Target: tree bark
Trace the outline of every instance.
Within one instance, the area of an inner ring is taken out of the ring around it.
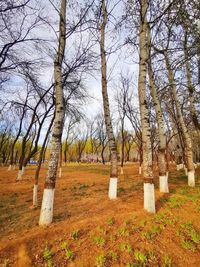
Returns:
[[[125,140],[124,127],[124,123],[125,115],[123,115],[121,119],[121,139],[122,137],[121,145],[121,175],[123,175],[124,157],[125,159]]]
[[[195,104],[195,100],[194,96],[195,88],[192,82],[192,78],[190,68],[189,57],[188,52],[187,41],[188,39],[187,34],[187,30],[185,30],[184,50],[185,64],[186,75],[187,81],[187,87],[189,94],[190,110],[191,118],[195,127],[195,128],[199,136],[200,134],[200,125],[199,123],[197,114]]]
[[[188,185],[192,187],[196,186],[195,185],[195,174],[193,158],[192,142],[187,128],[185,123],[184,120],[182,112],[181,107],[177,94],[176,86],[175,84],[173,72],[171,67],[167,53],[164,53],[166,65],[167,66],[169,81],[171,88],[175,104],[178,118],[183,136],[185,147],[185,151],[187,159],[188,179]]]
[[[49,134],[51,130],[53,123],[54,119],[54,115],[47,130],[45,138],[43,142],[41,150],[39,156],[37,168],[35,172],[35,181],[33,189],[33,207],[37,207],[38,205],[38,183],[40,171],[42,163],[43,156],[47,142]]]
[[[147,61],[148,57],[147,52],[147,18],[148,0],[141,0],[141,19],[140,23],[139,44],[139,51],[140,49],[139,56],[140,56],[139,69],[138,90],[140,110],[141,123],[142,133],[142,147],[143,165],[142,172],[143,170],[144,186],[144,209],[151,213],[155,213],[155,202],[154,183],[153,179],[152,160],[151,142],[150,137],[151,137],[150,128],[149,115],[147,103],[146,90],[146,77]]]
[[[151,60],[151,40],[150,29],[148,29],[148,43],[149,49],[148,70],[150,86],[150,89],[156,114],[156,119],[158,126],[159,143],[158,146],[158,158],[159,178],[160,192],[167,193],[169,192],[168,185],[168,181],[166,163],[166,156],[165,158],[166,152],[166,140],[165,131],[164,127],[165,127],[164,121],[162,113],[160,101],[158,96],[155,82],[154,77]]]
[[[105,30],[107,23],[107,11],[106,7],[105,0],[102,0],[102,5],[103,21],[101,25],[100,32],[100,43],[101,65],[101,70],[102,78],[101,76],[102,88],[103,103],[104,111],[104,116],[106,128],[106,133],[107,133],[110,152],[110,175],[109,194],[109,198],[112,199],[116,199],[117,197],[117,189],[118,167],[118,160],[116,143],[113,131],[110,113],[109,101],[107,89],[107,65],[106,61],[105,40]]]
[[[66,39],[65,41],[66,25],[66,0],[61,0],[59,32],[58,47],[55,61],[54,62],[54,71],[55,93],[56,102],[55,109],[55,118],[53,127],[52,131],[51,144],[51,150],[48,169],[47,175],[45,181],[43,197],[41,211],[40,216],[39,225],[47,225],[51,223],[53,218],[53,211],[54,195],[57,172],[61,142],[63,129],[65,109],[64,108],[64,100],[62,78],[62,64],[64,56],[65,50],[65,45]]]

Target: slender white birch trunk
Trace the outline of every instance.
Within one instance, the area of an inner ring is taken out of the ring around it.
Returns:
[[[148,111],[146,91],[146,86],[147,64],[148,57],[147,50],[147,18],[148,0],[141,0],[141,19],[140,23],[139,46],[139,50],[140,50],[139,54],[140,58],[139,67],[138,92],[139,98],[140,112],[142,132],[142,139],[143,169],[142,167],[144,182],[144,209],[151,213],[155,213],[155,200],[154,183],[153,179],[152,160],[152,154],[150,136],[149,112]]]
[[[192,82],[192,77],[190,67],[188,51],[187,43],[188,41],[187,30],[185,30],[184,50],[185,64],[186,75],[187,81],[187,87],[189,94],[190,110],[191,118],[192,120],[198,135],[199,137],[200,135],[200,125],[198,119],[197,113],[195,105],[195,100],[194,96],[195,88]]]
[[[101,69],[102,79],[101,77],[102,89],[103,102],[104,112],[104,116],[106,128],[106,131],[108,138],[110,153],[111,158],[110,163],[110,175],[109,190],[109,194],[108,194],[110,199],[116,199],[117,197],[117,191],[118,169],[118,164],[117,149],[114,135],[113,131],[111,118],[110,113],[109,101],[107,89],[107,65],[106,61],[105,40],[105,31],[107,23],[107,12],[105,0],[102,0],[102,8],[103,20],[100,29],[100,43],[101,65]]]
[[[166,64],[168,72],[169,82],[171,87],[172,93],[176,108],[177,114],[180,123],[181,131],[182,129],[183,138],[185,146],[187,161],[188,181],[188,185],[192,187],[196,186],[195,185],[195,172],[194,168],[193,155],[192,142],[187,128],[184,120],[182,112],[180,103],[177,95],[177,91],[173,73],[170,63],[167,53],[164,53]]]
[[[65,114],[64,105],[64,99],[62,83],[62,64],[65,50],[65,46],[66,20],[66,0],[61,0],[60,17],[58,47],[56,58],[54,62],[54,71],[55,93],[56,102],[55,111],[55,118],[53,127],[52,131],[51,144],[51,149],[48,170],[45,182],[43,197],[41,210],[40,214],[39,225],[47,225],[51,223],[53,218],[53,209],[55,186],[59,157],[63,129],[64,119],[64,112]]]
[[[154,77],[151,61],[151,34],[149,26],[148,29],[148,47],[149,51],[148,66],[148,70],[151,94],[153,101],[156,114],[156,118],[158,126],[159,143],[158,146],[158,158],[159,178],[159,184],[160,192],[167,193],[169,192],[168,185],[168,181],[166,161],[165,152],[166,154],[166,145],[165,126],[161,108],[160,100],[159,99],[155,82]]]

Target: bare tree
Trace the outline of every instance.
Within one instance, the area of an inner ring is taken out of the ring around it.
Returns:
[[[140,109],[141,122],[142,134],[142,146],[143,166],[142,171],[143,169],[144,187],[144,209],[151,213],[155,213],[155,202],[154,183],[153,179],[152,160],[152,156],[150,136],[151,136],[150,130],[149,117],[149,113],[147,104],[146,89],[147,62],[148,58],[147,47],[147,20],[148,0],[141,0],[141,13],[140,24],[139,43],[140,55],[139,69],[138,90]]]
[[[149,27],[148,28],[148,46],[149,52],[148,65],[148,69],[150,88],[151,94],[156,114],[156,119],[158,126],[158,134],[159,138],[158,151],[158,158],[159,174],[160,192],[168,193],[169,192],[168,185],[168,181],[166,165],[166,157],[165,159],[166,151],[166,144],[165,127],[164,120],[162,114],[161,106],[157,91],[154,75],[152,67],[151,58],[151,31]]]
[[[55,92],[56,103],[55,108],[55,118],[53,127],[52,131],[51,144],[51,152],[50,156],[48,172],[45,181],[45,185],[44,190],[41,210],[39,224],[42,225],[51,224],[53,217],[53,208],[54,198],[55,184],[57,172],[59,155],[60,151],[64,120],[65,107],[64,106],[63,84],[62,79],[62,64],[65,51],[65,45],[66,23],[66,0],[61,0],[60,15],[59,33],[58,46],[56,57],[54,63],[54,70]]]
[[[102,22],[100,28],[100,43],[101,65],[101,71],[102,79],[101,77],[102,89],[103,103],[104,111],[104,115],[106,128],[106,132],[108,137],[108,141],[110,150],[110,175],[109,194],[109,198],[112,199],[116,199],[117,195],[117,189],[118,167],[118,161],[117,150],[112,124],[110,112],[109,101],[107,89],[107,65],[106,61],[105,40],[105,31],[108,20],[107,15],[107,11],[106,4],[105,0],[101,1],[102,6],[101,10],[102,14]]]

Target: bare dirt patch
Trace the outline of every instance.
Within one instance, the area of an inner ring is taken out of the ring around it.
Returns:
[[[183,171],[175,172],[173,166],[169,177],[170,185],[170,194],[159,194],[157,176],[156,178],[156,200],[157,212],[155,216],[143,212],[143,187],[142,180],[138,173],[138,164],[125,165],[124,175],[120,176],[118,187],[118,198],[115,202],[108,199],[109,166],[87,164],[74,164],[63,167],[63,176],[57,180],[55,197],[54,216],[54,222],[49,227],[39,227],[38,223],[40,207],[36,209],[31,209],[32,201],[32,192],[35,166],[28,167],[22,182],[15,183],[17,171],[7,172],[6,168],[0,168],[0,239],[0,263],[4,266],[82,266],[86,267],[101,266],[200,266],[200,228],[199,224],[200,206],[200,184],[198,179],[196,188],[189,188]],[[42,168],[39,189],[39,204],[41,204],[43,186],[46,168]],[[196,170],[198,178],[200,170]]]

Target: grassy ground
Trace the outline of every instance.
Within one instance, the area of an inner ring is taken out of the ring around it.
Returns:
[[[0,168],[0,266],[16,266],[20,267],[37,266],[75,266],[80,267],[123,266],[127,267],[138,266],[200,266],[200,227],[199,223],[200,209],[200,182],[198,178],[196,188],[188,188],[187,183],[187,178],[182,171],[176,172],[173,165],[169,176],[170,188],[170,194],[159,194],[157,177],[155,171],[156,183],[156,206],[157,212],[154,216],[143,212],[143,186],[141,176],[138,175],[138,168],[137,164],[125,165],[124,174],[120,176],[118,187],[118,199],[110,202],[107,197],[109,177],[109,166],[95,165],[73,165],[64,166],[62,178],[58,178],[56,187],[54,213],[54,222],[49,227],[39,227],[38,223],[40,207],[36,209],[30,209],[32,202],[32,190],[35,166],[27,168],[23,181],[19,183],[14,182],[18,171],[7,172],[6,168]],[[39,187],[39,202],[41,202],[44,179],[47,170],[43,167]],[[200,173],[200,168],[197,172],[197,179]]]

